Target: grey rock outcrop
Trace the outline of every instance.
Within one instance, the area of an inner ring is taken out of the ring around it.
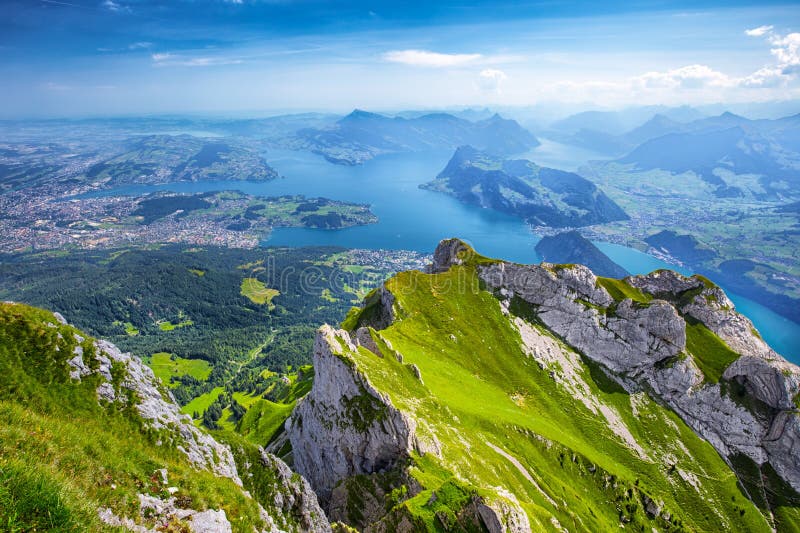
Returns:
[[[781,359],[770,359],[754,356],[742,356],[731,364],[724,372],[723,377],[728,380],[735,380],[744,386],[750,395],[772,408],[780,410],[795,410],[794,397],[800,387],[800,374],[797,367]]]
[[[155,523],[155,527],[151,528],[138,524],[131,518],[117,516],[110,508],[99,508],[98,515],[101,521],[109,526],[122,528],[138,533],[154,533],[165,530],[176,521],[193,533],[228,533],[233,530],[224,510],[209,510],[201,511],[179,508],[174,497],[166,500],[143,494],[139,494],[140,515],[150,521]]]
[[[282,461],[269,453],[262,451],[261,460],[264,467],[274,471],[277,475],[277,481],[281,488],[275,495],[274,506],[282,511],[285,516],[293,516],[300,531],[305,531],[319,533],[328,533],[332,530],[325,513],[320,506],[316,495],[306,479],[293,473],[291,469]]]
[[[615,302],[605,289],[597,285],[597,278],[588,268],[578,265],[567,268],[554,269],[536,265],[522,265],[500,262],[479,268],[480,278],[502,298],[519,297],[533,307],[539,320],[569,344],[614,372],[634,376],[653,366],[657,362],[678,355],[685,347],[685,323],[674,308],[665,301],[655,300],[648,305],[642,306],[628,299],[619,303],[613,315],[598,313],[596,307],[607,308]]]
[[[294,468],[309,481],[324,505],[329,502],[332,490],[338,482],[357,474],[368,474],[390,469],[405,458],[414,445],[415,422],[395,408],[387,396],[374,388],[343,352],[357,349],[346,331],[334,329],[326,325],[318,331],[314,346],[315,379],[310,393],[299,403],[286,423],[286,430],[293,448]]]
[[[94,373],[103,379],[97,387],[98,401],[126,405],[131,402],[144,423],[151,428],[162,431],[163,438],[172,439],[172,444],[183,453],[194,467],[211,471],[217,476],[229,478],[239,487],[243,487],[231,449],[193,425],[191,417],[183,414],[169,391],[162,386],[151,369],[137,357],[121,352],[114,344],[98,339],[94,344],[93,361],[88,361],[81,346],[76,347],[69,362],[71,378],[78,381]],[[270,509],[285,522],[289,522],[300,531],[329,532],[330,526],[307,480],[293,474],[285,463],[273,455],[263,452],[260,467],[270,469],[276,474],[275,499]],[[210,510],[178,509],[175,497],[165,500],[141,495],[140,506],[150,516],[179,519],[193,532],[202,533],[231,531],[231,525],[223,510]],[[138,531],[150,531],[129,518],[116,516],[110,509],[99,509],[99,516],[105,523]],[[269,532],[279,532],[274,519],[261,507],[261,516]],[[158,474],[165,488],[167,484],[166,471],[159,469]],[[246,497],[251,497],[247,491],[241,490]],[[84,340],[76,335],[79,342]]]
[[[162,391],[152,370],[138,358],[122,352],[115,345],[103,340],[97,340],[95,344],[95,358],[98,365],[97,371],[91,371],[81,352],[68,362],[72,368],[71,375],[75,380],[92,373],[98,373],[104,380],[97,388],[98,399],[110,402],[128,403],[128,397],[135,397],[138,414],[152,429],[169,431],[173,436],[178,449],[182,451],[193,465],[213,472],[217,475],[231,479],[241,487],[242,483],[238,475],[233,456],[229,448],[223,445],[193,425],[190,417],[181,413],[179,407],[168,391]],[[111,371],[115,368],[123,369],[118,373]],[[124,377],[115,379],[114,374]]]
[[[473,503],[475,507],[477,514],[483,524],[490,533],[530,533],[532,530],[528,516],[522,508],[514,495],[510,493],[505,493],[503,498],[499,498],[492,500],[487,500],[484,498],[476,498]]]
[[[474,254],[473,250],[459,239],[448,239],[442,241],[436,249],[434,253],[432,264],[427,269],[427,273],[438,273],[445,272],[453,265],[458,265],[463,263],[464,259],[463,254]]]
[[[722,339],[735,351],[742,354],[759,356],[777,360],[781,359],[756,333],[751,321],[734,310],[734,306],[722,289],[697,276],[687,277],[670,270],[659,270],[646,275],[626,278],[627,282],[646,293],[665,300],[676,306],[680,312],[702,323]]]

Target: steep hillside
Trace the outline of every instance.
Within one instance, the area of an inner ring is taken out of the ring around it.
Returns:
[[[591,182],[574,173],[537,166],[531,161],[502,159],[469,146],[463,146],[458,148],[444,170],[431,182],[424,184],[423,188],[448,194],[464,202],[498,210],[521,217],[533,224],[558,227],[586,225],[628,219],[624,211]]]
[[[719,289],[700,277],[686,278],[666,271],[618,280],[598,277],[583,266],[525,266],[480,257],[458,239],[440,243],[429,273],[414,271],[398,274],[366,298],[364,307],[352,310],[339,331],[326,325],[319,331],[314,348],[315,380],[310,394],[300,402],[286,425],[296,470],[308,478],[330,516],[366,531],[608,531],[621,529],[640,531],[794,531],[800,524],[800,465],[797,460],[800,425],[795,406],[800,370],[772,352]]]
[[[681,235],[673,231],[667,230],[663,230],[646,238],[645,242],[654,248],[673,257],[692,265],[697,265],[709,260],[713,259],[717,256],[714,251],[704,246],[693,235]]]
[[[93,339],[67,324],[60,315],[19,304],[1,303],[0,308],[0,442],[0,529],[7,531],[104,531],[108,530],[224,532],[229,531],[324,531],[330,529],[310,487],[277,458],[244,441],[225,446],[192,425],[154,374],[139,359],[123,353],[108,342]]]

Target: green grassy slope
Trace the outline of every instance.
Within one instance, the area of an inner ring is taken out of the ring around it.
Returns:
[[[396,296],[397,321],[374,337],[386,356],[379,357],[363,348],[343,351],[342,356],[352,361],[377,389],[389,395],[394,405],[417,420],[419,437],[442,444],[441,459],[430,454],[414,457],[409,472],[425,488],[420,494],[404,502],[394,492],[394,517],[411,517],[421,530],[443,530],[448,519],[457,525],[460,492],[496,497],[506,491],[514,494],[526,512],[534,530],[554,529],[553,519],[570,530],[606,531],[625,530],[770,531],[768,520],[744,495],[732,470],[708,443],[700,438],[671,411],[655,403],[645,394],[630,395],[600,371],[534,324],[528,325],[574,357],[573,369],[593,399],[594,413],[553,377],[564,378],[570,374],[559,362],[541,365],[522,350],[520,335],[491,294],[482,290],[471,266],[460,266],[442,274],[402,273],[387,282],[387,288]],[[405,358],[399,363],[379,336],[388,340]],[[408,364],[418,366],[422,380],[416,379]],[[795,508],[787,508],[789,521],[797,517]],[[351,313],[347,323],[356,325],[359,317]],[[647,513],[651,500],[660,511]],[[443,491],[453,498],[439,498]]]
[[[224,509],[231,520],[235,531],[250,532],[263,526],[256,500],[247,497],[232,481],[192,467],[184,454],[172,445],[163,444],[160,433],[144,427],[133,406],[99,405],[96,392],[100,377],[92,374],[79,383],[70,379],[67,362],[77,344],[76,333],[87,339],[81,343],[86,355],[93,350],[92,340],[72,327],[60,324],[51,313],[19,304],[0,303],[0,476],[0,531],[102,531],[110,529],[98,520],[98,508],[108,507],[120,516],[139,517],[138,493],[167,498],[166,486],[162,485],[156,471],[165,467],[169,473],[169,485],[179,489],[175,495],[184,507],[196,509]],[[115,367],[112,372],[116,379],[122,379],[121,370]],[[254,489],[245,479],[245,488]],[[95,361],[85,355],[84,361]]]

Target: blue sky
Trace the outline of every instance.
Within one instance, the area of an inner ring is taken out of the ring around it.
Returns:
[[[319,110],[345,111],[352,108],[390,109],[472,105],[524,105],[579,102],[611,107],[642,103],[691,104],[781,100],[800,97],[800,6],[796,3],[760,4],[741,2],[454,2],[338,2],[274,0],[209,1],[197,0],[2,0],[0,10],[0,116],[74,116],[113,114]]]

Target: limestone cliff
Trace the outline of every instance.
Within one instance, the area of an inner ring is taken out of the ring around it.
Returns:
[[[346,331],[324,326],[319,330],[314,346],[314,365],[316,378],[311,391],[298,405],[286,425],[293,451],[294,469],[310,481],[323,503],[329,500],[333,489],[339,481],[355,475],[385,471],[397,465],[412,449],[415,424],[395,408],[387,397],[376,390],[345,355],[345,350],[357,350]]]

